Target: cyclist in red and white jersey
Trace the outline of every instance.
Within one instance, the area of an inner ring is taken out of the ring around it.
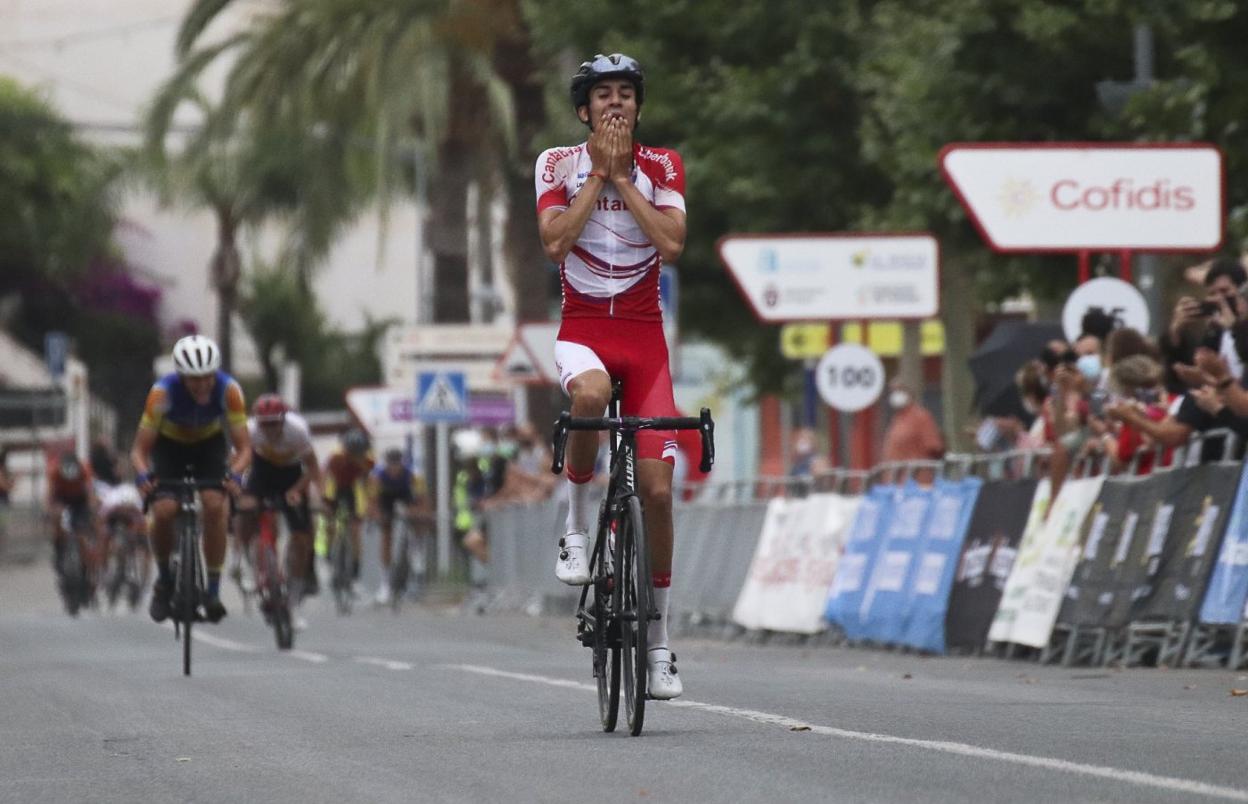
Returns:
[[[560,265],[563,295],[562,320],[555,351],[562,386],[571,399],[572,416],[602,417],[610,400],[612,378],[622,381],[622,413],[648,417],[677,416],[659,302],[660,265],[676,260],[683,250],[686,233],[683,165],[676,151],[644,146],[633,140],[645,89],[642,67],[629,56],[614,54],[584,62],[571,81],[571,96],[576,115],[590,128],[587,141],[577,146],[550,149],[540,154],[535,171],[539,231],[547,255]],[[644,507],[658,620],[649,623],[649,686],[652,697],[668,700],[683,692],[668,643],[667,624],[672,548],[672,480],[676,443],[672,432],[639,431],[637,480]],[[586,537],[594,518],[591,481],[598,447],[597,432],[571,432],[566,453],[570,504],[565,535],[561,540],[555,574],[563,582],[577,586],[590,582]]]

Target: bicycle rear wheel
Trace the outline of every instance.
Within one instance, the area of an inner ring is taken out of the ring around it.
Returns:
[[[637,496],[630,496],[627,502],[617,530],[617,562],[616,585],[622,594],[622,607],[619,611],[621,656],[626,714],[631,736],[638,736],[643,729],[647,691],[647,670],[648,626],[652,609],[652,591],[641,503]]]

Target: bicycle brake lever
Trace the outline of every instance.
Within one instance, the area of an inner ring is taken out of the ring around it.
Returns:
[[[555,423],[552,441],[552,464],[551,469],[552,473],[558,475],[563,473],[565,457],[565,452],[568,435],[567,425],[571,418],[570,413],[563,411]]]
[[[701,423],[699,428],[702,442],[702,454],[699,469],[702,473],[709,473],[713,466],[715,457],[714,440],[713,436],[714,430],[714,425],[709,408],[702,408],[700,414]]]

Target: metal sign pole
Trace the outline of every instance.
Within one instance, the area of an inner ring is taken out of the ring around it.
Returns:
[[[437,566],[439,578],[445,579],[449,575],[450,567],[451,523],[451,490],[454,480],[450,472],[449,447],[449,427],[447,423],[439,421],[435,426],[436,431],[437,491]]]

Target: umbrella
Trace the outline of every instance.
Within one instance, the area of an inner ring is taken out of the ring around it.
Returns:
[[[1046,344],[1053,340],[1065,340],[1064,331],[1059,323],[1046,322],[1004,321],[999,324],[971,356],[968,362],[977,386],[973,403],[981,415],[1007,416],[1013,415],[1025,419],[1031,418],[1024,411],[1014,381],[1016,372],[1028,360],[1038,358]]]

